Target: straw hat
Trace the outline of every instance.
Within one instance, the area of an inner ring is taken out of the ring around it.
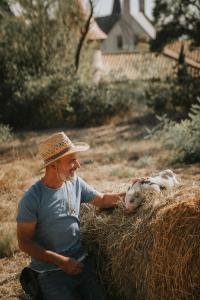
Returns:
[[[64,156],[71,154],[80,152],[85,151],[89,149],[89,145],[85,143],[78,143],[74,144],[65,134],[64,132],[59,132],[52,135],[48,138],[39,144],[39,153],[43,161],[42,167],[40,168],[44,168],[53,162]]]

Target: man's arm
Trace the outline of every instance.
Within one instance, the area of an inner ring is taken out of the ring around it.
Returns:
[[[107,208],[114,207],[118,204],[116,203],[121,200],[122,199],[120,198],[125,196],[125,193],[104,193],[106,194],[99,193],[90,203],[95,206],[101,208]]]
[[[121,198],[125,197],[126,193],[127,192],[124,192],[120,193],[108,193],[102,194],[104,193],[98,193],[98,194],[90,203],[95,206],[101,208],[107,208],[114,207],[118,204],[116,203],[121,200]],[[133,184],[139,181],[146,179],[146,177],[143,177],[139,178],[137,177],[132,179],[132,184]]]
[[[62,269],[64,271],[69,274],[74,275],[80,273],[83,269],[83,264],[69,257],[66,257],[51,251],[45,249],[38,245],[33,239],[36,227],[36,222],[32,223],[17,223],[17,236],[19,247],[22,251],[35,258],[36,259],[44,261],[48,263],[56,265]]]
[[[107,208],[114,207],[118,204],[116,203],[121,200],[121,198],[125,197],[126,192],[122,192],[120,193],[108,193],[102,194],[104,193],[98,193],[98,194],[90,203],[95,206],[101,208]],[[137,177],[132,179],[132,184],[133,184],[139,181],[146,179],[146,177],[137,178]]]

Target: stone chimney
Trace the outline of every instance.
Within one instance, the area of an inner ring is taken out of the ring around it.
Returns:
[[[121,13],[121,9],[120,0],[114,0],[112,14],[113,16],[114,14],[117,15],[115,14],[120,15]]]
[[[145,16],[145,0],[139,0],[139,12],[143,13]]]
[[[125,15],[129,15],[130,13],[130,0],[124,0],[124,5],[123,14]]]

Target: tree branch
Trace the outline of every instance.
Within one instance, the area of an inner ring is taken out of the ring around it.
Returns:
[[[87,21],[86,22],[85,27],[84,25],[84,30],[80,38],[77,48],[75,56],[75,67],[76,73],[78,72],[80,57],[81,50],[86,37],[89,30],[91,19],[93,15],[93,7],[92,0],[89,0],[90,8],[90,13]]]

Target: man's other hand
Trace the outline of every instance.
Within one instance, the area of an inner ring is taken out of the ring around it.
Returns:
[[[71,275],[76,275],[82,272],[84,267],[84,265],[80,262],[72,258],[68,257],[64,257],[62,260],[62,261],[59,266],[63,271]]]

